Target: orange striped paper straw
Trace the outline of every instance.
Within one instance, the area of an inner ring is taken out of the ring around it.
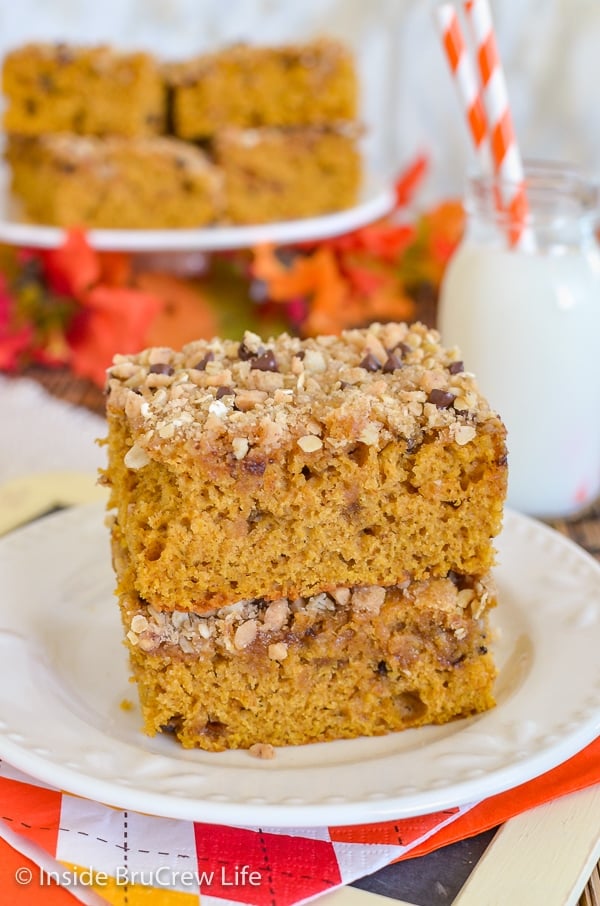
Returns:
[[[435,15],[445,54],[457,91],[459,99],[482,171],[485,172],[490,169],[490,164],[487,138],[488,134],[487,120],[476,71],[469,55],[457,12],[452,3],[443,3],[435,8]]]
[[[483,93],[483,98],[487,119],[491,154],[494,170],[499,180],[502,194],[502,208],[507,212],[509,220],[509,236],[511,244],[523,248],[532,247],[532,237],[525,225],[528,208],[523,167],[512,119],[505,77],[499,54],[488,0],[464,0],[464,6],[470,26]]]

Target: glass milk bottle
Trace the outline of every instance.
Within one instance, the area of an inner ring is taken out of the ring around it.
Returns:
[[[526,188],[529,213],[523,240],[516,247],[507,240],[511,227],[496,202],[508,188],[480,176],[469,180],[465,201],[467,225],[464,237],[450,263],[441,287],[438,325],[445,344],[459,346],[466,370],[476,373],[481,390],[507,426],[509,458],[508,505],[518,510],[540,518],[570,517],[592,502],[600,492],[600,254],[595,235],[598,213],[598,188],[575,171],[558,165],[540,164],[526,167]]]

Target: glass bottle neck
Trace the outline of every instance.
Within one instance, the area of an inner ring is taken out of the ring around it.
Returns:
[[[520,187],[516,184],[490,177],[474,176],[469,179],[465,196],[465,208],[467,215],[467,237],[472,241],[503,246],[512,245],[522,250],[553,252],[570,249],[584,249],[596,245],[596,231],[600,219],[599,188],[595,183],[574,169],[558,164],[530,164],[525,167],[524,203],[518,215],[510,205]],[[515,232],[527,241],[515,241]]]

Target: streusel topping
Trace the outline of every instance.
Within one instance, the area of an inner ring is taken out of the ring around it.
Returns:
[[[405,438],[408,444],[418,444],[425,432],[447,430],[448,439],[461,446],[474,439],[478,425],[497,418],[479,392],[473,375],[464,370],[457,350],[441,347],[438,333],[422,324],[392,323],[345,331],[339,337],[325,336],[303,340],[285,334],[267,341],[247,331],[242,342],[219,339],[192,342],[179,351],[154,347],[132,356],[116,356],[108,374],[108,413],[126,418],[134,441],[125,462],[133,470],[182,448],[201,454],[221,452],[241,461],[252,452],[270,455],[279,449],[297,447],[307,455],[348,450],[358,442],[381,449],[393,439]]]
[[[355,623],[368,623],[378,616],[389,593],[394,598],[418,603],[422,611],[435,613],[439,627],[443,626],[459,640],[465,637],[472,622],[480,619],[495,602],[495,584],[490,574],[474,580],[470,577],[444,578],[413,583],[408,579],[393,588],[377,586],[339,587],[329,593],[323,592],[306,598],[266,600],[262,599],[244,600],[208,613],[197,614],[186,611],[163,612],[135,597],[124,598],[128,627],[127,638],[131,645],[148,653],[157,651],[163,646],[176,646],[185,654],[225,651],[232,653],[243,651],[257,641],[267,645],[267,656],[273,660],[283,660],[287,657],[289,640],[310,628],[314,635],[323,617],[341,611],[347,612]]]

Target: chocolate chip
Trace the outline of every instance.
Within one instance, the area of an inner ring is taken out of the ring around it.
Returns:
[[[445,409],[451,406],[455,399],[455,395],[453,393],[437,388],[433,388],[428,395],[427,401],[434,404],[439,409]]]
[[[405,343],[400,340],[390,351],[389,349],[390,354],[393,352],[399,351],[402,357],[403,356],[407,355],[412,352],[412,347]]]
[[[386,676],[389,672],[388,667],[385,661],[380,661],[377,666],[377,673],[382,676]]]
[[[194,370],[204,371],[208,363],[214,360],[214,354],[210,349],[196,365],[192,366]]]
[[[451,374],[455,374],[460,373],[464,371],[464,363],[461,361],[456,361],[449,364],[448,369]]]
[[[156,363],[151,365],[149,369],[149,373],[155,374],[159,374],[172,375],[174,372],[174,368],[170,365],[166,363]]]
[[[216,399],[218,400],[225,396],[233,395],[234,391],[232,387],[226,386],[219,386],[216,391]]]
[[[403,363],[399,357],[392,352],[388,357],[381,370],[385,373],[390,373],[403,367]]]
[[[247,361],[262,353],[264,351],[261,346],[257,352],[251,350],[244,342],[240,342],[238,349],[238,358],[242,361]]]
[[[377,358],[371,353],[367,353],[367,354],[361,362],[359,366],[368,371],[373,372],[380,370],[381,364]]]
[[[251,369],[254,369],[266,372],[278,372],[279,370],[275,356],[272,350],[266,350],[266,351],[250,360]]]
[[[484,655],[488,653],[488,650],[486,646],[482,645],[480,645],[478,650],[481,655]]]
[[[306,354],[304,350],[299,350],[295,352],[294,351],[293,357],[297,358],[302,361],[303,360],[304,360]]]

